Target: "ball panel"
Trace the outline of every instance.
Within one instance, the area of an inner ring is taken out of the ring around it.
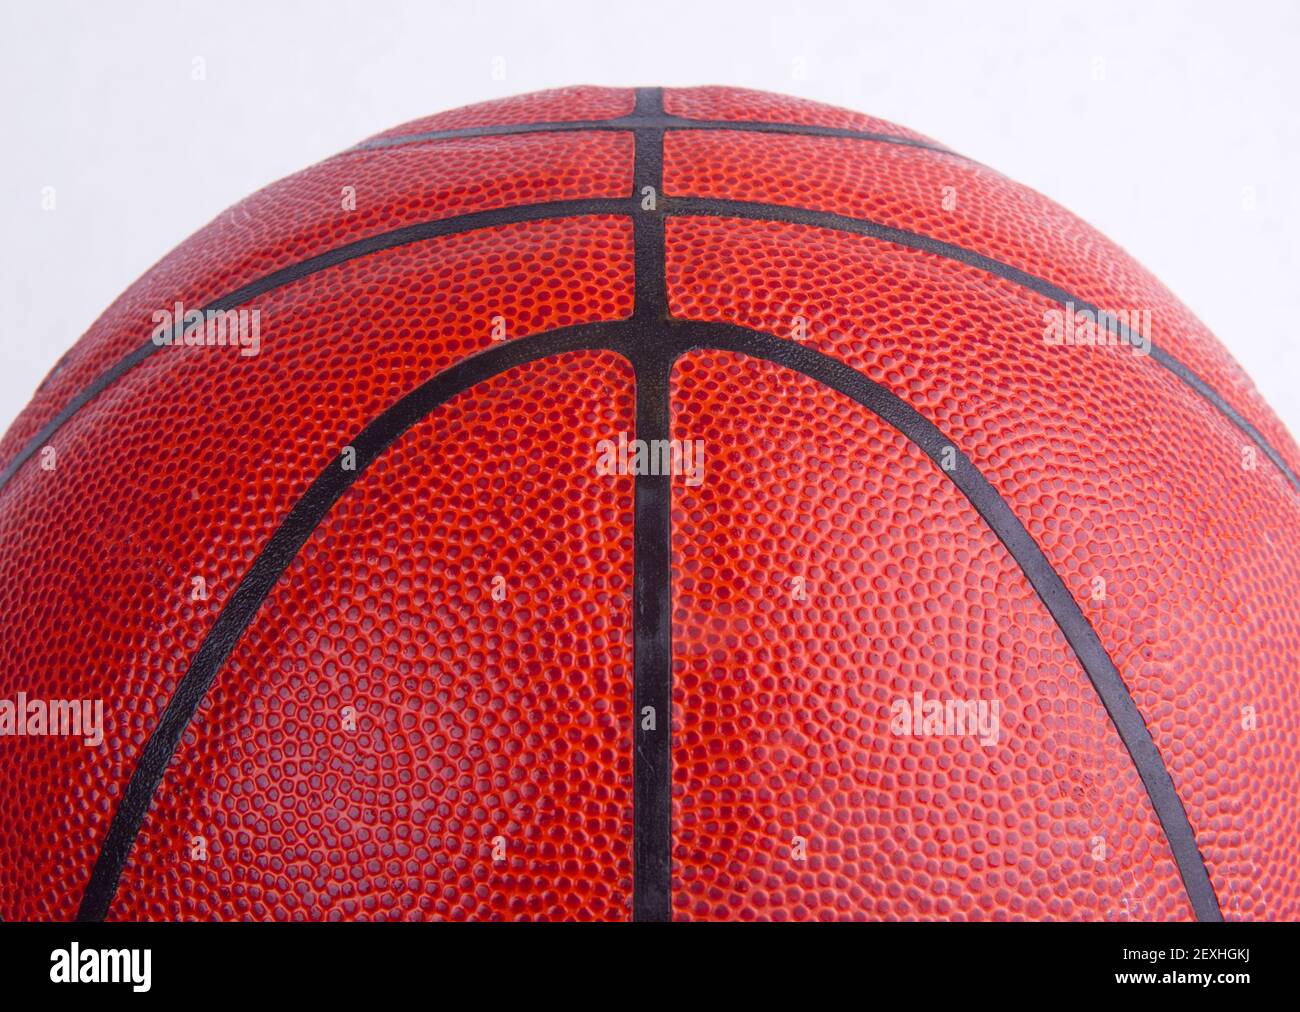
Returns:
[[[706,86],[690,88],[668,88],[663,91],[664,113],[693,119],[785,123],[848,129],[891,135],[931,143],[935,143],[923,135],[882,119],[804,99],[745,88]]]
[[[163,782],[123,874],[112,919],[628,919],[631,900],[631,677],[632,477],[594,475],[594,443],[635,424],[631,366],[613,353],[574,353],[520,367],[458,395],[390,447],[335,506],[277,585],[217,678]],[[193,836],[203,837],[206,860],[189,860]]]
[[[1054,621],[1006,549],[943,472],[904,436],[849,399],[789,370],[723,352],[687,355],[673,373],[674,437],[704,440],[709,452],[707,480],[696,487],[674,482],[674,908],[678,918],[871,919],[1185,919],[1192,913],[1151,802],[1095,691]],[[997,734],[987,745],[969,735],[896,734],[894,706],[923,699],[997,702]]]
[[[57,436],[54,471],[30,461],[4,490],[0,521],[0,604],[9,620],[0,624],[0,699],[24,690],[31,697],[102,699],[109,736],[98,749],[57,737],[5,739],[6,762],[0,765],[0,795],[15,809],[0,827],[0,917],[65,919],[73,916],[121,791],[146,740],[209,627],[253,559],[311,481],[374,416],[428,378],[492,343],[492,317],[511,320],[511,337],[630,313],[632,291],[631,228],[623,218],[589,218],[508,226],[398,248],[331,268],[269,293],[252,304],[263,312],[261,354],[245,359],[233,348],[162,348],[72,418]],[[42,805],[24,803],[39,783]],[[194,601],[196,576],[206,597]]]
[[[1300,470],[1300,451],[1238,363],[1194,315],[1148,272],[1111,241],[1053,201],[977,163],[921,149],[838,138],[787,136],[737,132],[677,131],[665,137],[665,191],[671,195],[750,201],[805,208],[870,220],[972,250],[1046,280],[1078,298],[1109,311],[1149,312],[1148,338],[1188,366],[1255,427],[1294,470]],[[1043,320],[1025,339],[1042,341],[1049,321]],[[1061,307],[1045,302],[1045,311]]]
[[[1300,550],[1286,533],[1300,526],[1300,496],[1266,459],[1244,468],[1241,433],[1177,378],[1121,348],[1055,348],[1036,340],[1044,299],[931,256],[825,230],[750,222],[687,219],[669,222],[669,288],[674,313],[693,319],[724,320],[788,337],[793,316],[806,307],[813,322],[806,342],[880,382],[929,416],[981,470],[1025,524],[1093,624],[1140,708],[1182,799],[1218,892],[1237,897],[1242,916],[1283,916],[1294,909],[1300,859],[1284,827],[1300,823],[1300,797],[1290,743],[1300,739],[1300,700],[1278,672],[1291,670],[1300,651],[1300,617],[1292,603],[1300,578]]]
[[[413,224],[497,208],[563,200],[623,196],[630,191],[633,149],[630,133],[575,133],[445,141],[392,150],[346,153],[279,181],[238,204],[178,247],[121,296],[71,349],[0,442],[0,467],[9,462],[79,391],[123,357],[147,342],[158,325],[155,314],[180,302],[194,310],[264,276],[350,242]],[[350,186],[356,208],[344,208]]]

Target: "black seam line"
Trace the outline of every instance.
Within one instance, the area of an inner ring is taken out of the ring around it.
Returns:
[[[626,216],[631,212],[626,198],[590,198],[504,207],[418,223],[364,238],[335,248],[266,275],[203,306],[202,312],[230,310],[251,299],[334,266],[378,252],[422,241],[498,226],[544,220],[606,215]],[[0,474],[0,491],[4,488],[19,468],[63,426],[73,415],[124,374],[162,348],[150,339],[125,356],[83,388],[36,434],[31,438]],[[176,327],[172,329],[173,338],[179,333]]]
[[[637,921],[666,921],[671,919],[671,762],[672,651],[671,630],[671,475],[641,475],[635,477],[633,623],[633,872],[633,919]],[[638,339],[630,355],[636,375],[636,437],[647,442],[670,439],[669,378],[673,357],[650,351]],[[643,726],[649,713],[654,715],[653,727]]]
[[[1069,303],[1109,321],[1120,338],[1133,344],[1133,335],[1125,326],[1086,300],[1074,296],[1046,280],[979,253],[920,234],[907,232],[871,221],[829,213],[769,204],[704,198],[668,197],[658,194],[659,212],[665,215],[738,218],[762,221],[780,221],[859,234],[965,263],[1033,291],[1061,304]],[[500,208],[421,223],[347,244],[263,277],[203,307],[204,311],[230,309],[257,295],[345,261],[407,243],[498,225],[575,216],[638,213],[639,201],[634,197],[631,202],[615,198],[596,198]],[[6,486],[18,469],[64,425],[77,411],[133,367],[159,349],[148,340],[78,392],[60,412],[26,443],[0,474],[0,491]],[[1243,433],[1263,452],[1296,490],[1300,492],[1300,478],[1260,432],[1207,383],[1182,362],[1152,342],[1149,356],[1193,389]]]
[[[663,131],[651,127],[635,131],[635,144],[632,203],[636,209],[633,216],[636,296],[634,315],[641,318],[664,320],[668,314],[665,278],[664,219],[660,211],[663,201]],[[637,89],[637,110],[657,108],[661,103],[659,89]]]
[[[680,324],[681,340],[686,348],[711,348],[736,352],[786,366],[856,401],[900,432],[926,454],[957,487],[1004,544],[1056,622],[1091,681],[1135,765],[1162,826],[1196,917],[1204,921],[1222,920],[1219,903],[1181,800],[1155,743],[1127,687],[1096,632],[1055,569],[1009,505],[970,460],[930,420],[905,401],[845,363],[792,341],[729,324]],[[951,454],[955,466],[944,468],[944,454]]]
[[[642,474],[635,477],[633,625],[634,652],[633,793],[633,919],[639,921],[671,920],[671,475]],[[658,339],[664,330],[668,315],[665,276],[664,218],[659,211],[663,186],[663,129],[659,125],[640,126],[634,133],[635,145],[632,200],[638,209],[633,218],[635,291],[632,360],[636,375],[636,436],[647,441],[669,439],[670,422],[668,383],[671,364]],[[662,89],[642,88],[636,91],[636,117],[653,123],[662,111]]]
[[[1180,799],[1140,713],[1098,636],[1045,556],[1011,509],[968,458],[916,409],[843,362],[794,342],[744,328],[715,323],[671,322],[651,335],[636,321],[579,326],[519,339],[479,353],[431,378],[376,417],[349,445],[356,450],[356,470],[344,472],[337,457],[314,481],[260,552],[205,637],[138,760],[101,848],[78,912],[78,920],[101,920],[107,914],[123,869],[153,797],[180,740],[221,667],[275,585],[334,504],[388,446],[451,397],[519,365],[571,351],[609,350],[631,359],[653,339],[660,362],[670,362],[690,350],[713,348],[767,360],[794,370],[855,400],[906,436],[944,471],[997,535],[1043,601],[1092,682],[1132,758],[1160,820],[1196,916],[1203,920],[1221,920],[1218,903]],[[941,459],[951,449],[955,468],[944,469]]]
[[[449,129],[366,141],[342,152],[343,155],[433,141],[529,134],[584,131],[689,130],[750,132],[835,138],[884,143],[930,151],[970,161],[965,157],[943,146],[907,137],[875,132],[795,123],[771,123],[755,121],[699,120],[669,115],[638,112],[628,116],[601,120],[555,121]],[[639,93],[650,89],[637,89]]]
[[[715,217],[784,222],[857,234],[929,253],[966,264],[1009,281],[1059,303],[1095,314],[1099,324],[1104,323],[1121,340],[1131,345],[1138,343],[1130,329],[1111,314],[1042,278],[977,252],[923,235],[883,225],[868,219],[854,218],[832,213],[770,204],[707,198],[671,197],[663,201],[665,214],[680,216]],[[1150,357],[1189,386],[1256,444],[1296,490],[1300,492],[1300,479],[1259,430],[1234,409],[1220,394],[1183,363],[1152,342],[1149,348]]]
[[[1132,343],[1133,334],[1109,314],[1041,278],[978,253],[919,234],[907,232],[864,219],[777,205],[701,198],[666,197],[658,195],[659,213],[682,216],[731,217],[762,221],[780,221],[859,234],[930,253],[976,267],[1063,304],[1068,303],[1111,321],[1117,336]],[[246,300],[320,270],[354,258],[415,241],[503,224],[577,216],[630,213],[627,201],[614,198],[595,198],[497,209],[417,224],[347,244],[263,277],[205,306],[203,311],[230,309]],[[158,348],[149,340],[105,371],[75,395],[61,411],[25,444],[0,474],[0,491],[6,486],[18,469],[64,425],[78,410]],[[1296,490],[1300,492],[1300,478],[1261,433],[1208,384],[1183,363],[1152,342],[1149,356],[1189,386],[1253,441]]]
[[[204,638],[142,752],[113,817],[79,907],[77,921],[103,920],[115,895],[120,876],[154,796],[179,743],[216,676],[270,592],[332,507],[385,449],[426,416],[456,395],[517,366],[572,351],[609,350],[628,356],[627,324],[619,322],[576,326],[516,340],[480,352],[431,378],[377,416],[348,444],[355,452],[355,470],[344,470],[341,453],[314,480],[259,553]]]

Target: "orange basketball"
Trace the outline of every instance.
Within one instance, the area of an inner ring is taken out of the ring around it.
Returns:
[[[11,919],[1293,919],[1300,916],[1300,608],[1300,452],[1237,365],[1189,311],[1126,254],[1049,200],[917,134],[861,114],[741,89],[575,88],[487,103],[409,123],[260,191],[184,242],[117,300],[58,364],[0,445],[0,917]]]

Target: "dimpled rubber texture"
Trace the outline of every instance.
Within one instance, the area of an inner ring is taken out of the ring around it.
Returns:
[[[631,237],[623,220],[582,218],[502,227],[390,250],[321,272],[261,297],[263,349],[255,358],[241,358],[234,349],[162,349],[89,404],[60,431],[58,465],[52,472],[26,466],[0,495],[0,555],[7,573],[51,575],[0,580],[0,699],[21,690],[54,698],[104,698],[106,733],[104,748],[85,748],[59,737],[2,739],[7,761],[0,770],[7,797],[41,783],[40,802],[14,805],[0,825],[0,917],[70,919],[127,776],[194,652],[247,567],[310,482],[371,418],[425,379],[490,346],[493,315],[505,315],[516,338],[577,322],[624,317],[631,309]],[[207,600],[193,601],[193,577],[203,577]]]
[[[1300,653],[1300,612],[1293,606],[1300,579],[1300,548],[1292,534],[1300,523],[1300,496],[1274,467],[1243,468],[1242,434],[1171,374],[1126,347],[1058,347],[1042,341],[1042,317],[1050,302],[982,271],[861,237],[795,225],[681,218],[668,223],[668,281],[672,312],[686,319],[720,319],[787,336],[795,314],[808,319],[806,344],[852,365],[923,411],[970,458],[1015,510],[1094,625],[1139,706],[1174,780],[1223,903],[1251,916],[1300,916],[1300,854],[1290,828],[1300,823],[1300,792],[1292,749],[1300,737],[1300,696],[1282,672],[1295,670]],[[817,278],[815,301],[808,296],[808,277]],[[1255,728],[1241,725],[1253,713]]]
[[[633,425],[633,386],[629,365],[617,355],[587,353],[522,366],[457,396],[402,438],[332,512],[282,579],[196,719],[124,871],[116,917],[259,918],[628,919],[631,895],[631,748],[630,623],[632,478],[597,479],[591,466],[595,441]],[[211,833],[209,861],[184,861],[193,833]],[[350,709],[355,731],[341,726]]]
[[[674,482],[674,911],[683,918],[1087,918],[1188,918],[1190,909],[1154,811],[1105,711],[1054,622],[1000,542],[951,483],[902,435],[850,400],[796,373],[726,353],[693,353],[679,360],[673,380],[674,438],[703,440],[712,453],[707,480],[696,487]],[[917,694],[936,699],[976,697],[1001,703],[1000,734],[991,748],[968,738],[902,737],[890,733],[890,702]],[[798,839],[806,856],[791,856]]]
[[[1300,455],[1290,435],[1268,408],[1243,370],[1200,322],[1147,272],[1110,241],[1063,208],[982,165],[909,147],[840,138],[780,136],[736,132],[680,131],[665,139],[665,177],[672,195],[751,201],[819,210],[872,221],[971,249],[1054,283],[1077,298],[1113,312],[1131,309],[1150,310],[1150,338],[1193,370],[1267,437],[1294,469],[1300,464]]]
[[[664,94],[664,111],[669,114],[696,120],[744,121],[766,123],[793,123],[814,126],[856,130],[930,142],[924,135],[878,118],[794,97],[739,88],[715,87],[707,88],[667,89]]]
[[[675,317],[790,339],[862,374],[926,416],[978,469],[1039,547],[1114,664],[1172,779],[1221,914],[1229,918],[1300,918],[1299,694],[1300,493],[1249,434],[1176,372],[1128,347],[1052,347],[1042,335],[1055,301],[995,271],[844,228],[864,220],[990,257],[1108,310],[1150,309],[1154,343],[1202,380],[1293,469],[1300,452],[1228,354],[1176,299],[1113,244],[1043,197],[882,120],[805,101],[736,89],[563,89],[477,105],[406,124],[260,191],[185,242],[118,299],[57,365],[0,445],[0,544],[0,695],[104,700],[103,746],[58,736],[0,738],[0,915],[6,920],[74,918],[151,739],[240,583],[350,443],[430,381],[512,347],[602,327],[587,345],[483,376],[396,435],[314,523],[214,671],[140,811],[105,897],[109,919],[628,919],[640,905],[642,767],[660,741],[672,763],[664,915],[680,918],[1188,919],[1193,906],[1156,809],[1085,668],[1022,566],[940,466],[869,409],[791,369],[720,351],[688,351],[673,367],[661,425],[706,445],[702,484],[597,474],[595,443],[636,427],[634,359],[671,343]],[[156,311],[214,301],[271,276],[242,306],[260,313],[262,349],[148,348]],[[915,692],[999,703],[998,740],[894,734],[890,707]],[[672,736],[646,739],[633,688],[663,672]],[[743,201],[759,219],[793,208],[825,214],[820,226],[683,211],[676,201]],[[648,628],[646,603],[671,591],[670,628]],[[797,133],[800,126],[875,134],[874,140]],[[647,127],[659,110],[702,128]],[[421,140],[422,133],[483,129],[491,135]],[[662,536],[662,572],[638,554]],[[644,212],[644,184],[667,199]]]
[[[425,221],[446,219],[491,209],[557,201],[624,195],[630,184],[633,145],[628,134],[585,133],[470,138],[378,151],[349,151],[278,182],[240,202],[182,244],[115,301],[62,360],[0,443],[0,467],[8,463],[26,441],[62,409],[77,391],[148,339],[155,326],[154,312],[180,304],[196,309],[257,279],[344,244]],[[355,210],[344,210],[345,186],[355,199]]]

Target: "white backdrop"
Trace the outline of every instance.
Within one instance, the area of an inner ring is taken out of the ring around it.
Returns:
[[[864,111],[912,127],[1054,198],[1119,242],[1173,289],[1229,346],[1294,433],[1300,435],[1300,327],[1300,110],[1300,6],[1295,0],[1018,2],[698,2],[325,2],[214,0],[205,2],[5,2],[0,27],[3,241],[0,245],[0,426],[8,426],[56,359],[118,294],[183,238],[251,191],[399,122],[476,101],[565,84],[733,84],[791,93]],[[53,186],[57,209],[41,210],[42,188]],[[205,60],[206,80],[190,77],[195,57]]]

